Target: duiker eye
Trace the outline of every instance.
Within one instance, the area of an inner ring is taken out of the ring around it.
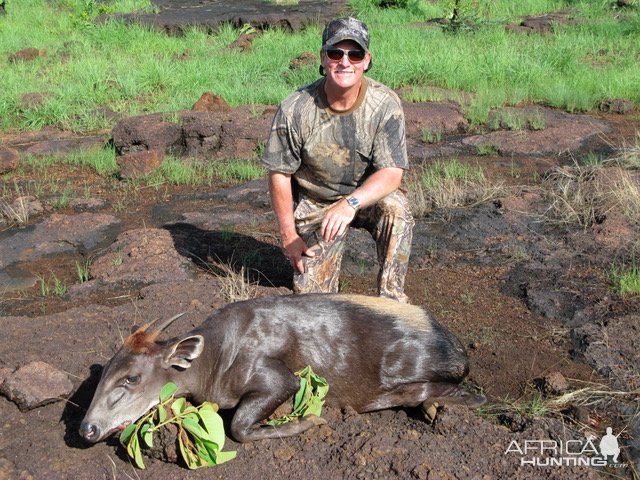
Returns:
[[[134,375],[136,376],[129,376],[125,378],[125,384],[132,385],[137,385],[140,381],[140,376],[138,375]]]

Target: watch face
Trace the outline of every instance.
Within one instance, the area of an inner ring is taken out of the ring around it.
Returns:
[[[358,208],[360,204],[358,199],[354,197],[347,197],[347,201],[352,207],[357,209]]]

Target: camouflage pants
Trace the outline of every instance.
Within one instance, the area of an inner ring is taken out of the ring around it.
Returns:
[[[378,260],[380,267],[378,278],[378,295],[404,302],[408,300],[404,292],[404,282],[407,270],[412,238],[413,220],[406,197],[399,191],[394,191],[373,205],[358,211],[350,227],[366,229],[372,236],[376,243]],[[296,229],[307,245],[315,251],[315,257],[304,257],[305,273],[294,273],[294,292],[299,293],[324,292],[337,292],[339,285],[339,273],[348,230],[332,242],[324,242],[319,228],[325,212],[334,205],[316,202],[308,198],[302,198],[295,209],[294,215],[296,223]]]

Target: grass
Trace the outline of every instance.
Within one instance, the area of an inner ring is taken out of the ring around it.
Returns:
[[[424,143],[431,144],[439,143],[442,139],[442,133],[439,131],[435,131],[427,129],[421,129],[421,138]]]
[[[210,184],[215,180],[221,180],[227,182],[247,181],[263,177],[267,171],[255,160],[249,159],[234,159],[206,162],[194,162],[190,163],[169,155],[163,162],[159,169],[153,172],[144,180],[147,185],[159,185],[165,183],[176,185],[203,185]]]
[[[79,283],[84,283],[90,280],[90,271],[91,259],[87,258],[81,262],[76,261],[75,263],[76,271]]]
[[[217,277],[221,295],[224,300],[229,303],[239,301],[251,299],[256,297],[258,293],[258,283],[249,280],[249,275],[244,265],[238,270],[231,264],[218,262],[214,264],[207,264],[210,271]]]
[[[67,285],[54,274],[52,272],[48,279],[42,275],[36,275],[38,282],[40,286],[40,292],[41,296],[46,297],[53,295],[56,296],[61,297],[66,294],[67,290]]]
[[[601,220],[611,211],[618,210],[632,222],[640,221],[640,187],[638,183],[638,175],[634,171],[618,167],[617,163],[605,162],[598,165],[580,165],[557,167],[550,172],[542,182],[543,193],[551,203],[546,215],[548,219],[562,223],[577,224],[586,228]]]
[[[438,161],[431,165],[418,167],[410,171],[408,183],[409,195],[413,214],[419,217],[424,215],[435,208],[453,208],[469,206],[487,201],[505,194],[507,190],[500,184],[493,184],[487,180],[481,167],[464,164],[454,159],[447,161]]]
[[[13,202],[11,203],[4,198],[0,198],[0,220],[6,219],[7,222],[12,225],[23,226],[27,224],[29,219],[29,202],[24,195],[17,183],[14,184],[15,192],[17,196]]]
[[[614,290],[622,296],[629,295],[635,295],[640,294],[640,266],[634,261],[629,265],[613,265],[610,270],[609,276],[614,286]]]
[[[151,111],[171,112],[190,107],[204,91],[214,91],[233,106],[240,104],[276,104],[298,86],[316,79],[316,65],[289,72],[289,61],[305,51],[318,52],[321,26],[314,24],[293,35],[278,29],[265,30],[254,40],[252,52],[240,54],[224,48],[242,33],[226,24],[211,34],[197,28],[187,29],[181,37],[172,37],[139,25],[126,26],[117,19],[98,24],[93,21],[101,13],[154,10],[150,0],[117,0],[104,4],[88,0],[23,0],[9,2],[7,14],[0,18],[0,59],[28,46],[46,50],[46,54],[28,62],[4,63],[3,68],[3,87],[0,93],[0,130],[18,129],[31,130],[51,125],[82,131],[113,126],[113,121],[95,113],[100,107],[130,115]],[[351,1],[357,15],[370,26],[375,64],[369,75],[394,88],[408,85],[421,90],[437,87],[465,99],[464,111],[473,126],[485,122],[491,109],[524,102],[544,104],[570,111],[589,111],[606,98],[626,98],[640,105],[640,69],[636,68],[640,49],[640,11],[628,8],[622,16],[606,2],[545,0],[478,2],[466,2],[466,16],[474,20],[472,29],[460,29],[453,33],[437,26],[430,28],[415,26],[420,21],[451,16],[450,2],[399,1],[404,8],[377,8],[375,1]],[[550,35],[522,35],[505,30],[504,23],[517,21],[521,16],[559,10],[570,7],[573,23],[556,25]],[[34,92],[49,93],[39,105],[24,105],[20,96]],[[189,59],[177,60],[187,50]]]

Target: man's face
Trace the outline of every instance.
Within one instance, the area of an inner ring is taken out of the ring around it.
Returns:
[[[367,51],[363,56],[354,51],[363,52],[360,46],[355,42],[347,40],[321,51],[321,63],[325,71],[328,83],[330,87],[337,87],[340,89],[348,89],[359,84],[365,71],[368,67],[372,55]],[[352,55],[344,54],[338,50],[349,51],[353,51]]]

